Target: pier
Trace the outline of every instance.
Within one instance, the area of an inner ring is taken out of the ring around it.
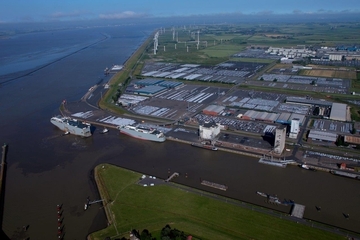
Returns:
[[[10,239],[3,231],[2,229],[3,221],[4,206],[6,178],[6,157],[8,148],[7,144],[4,143],[2,147],[2,153],[0,175],[0,238],[3,239]]]
[[[226,191],[228,187],[224,185],[216,183],[215,183],[208,181],[205,180],[201,181],[201,184],[209,187],[215,188],[221,190]]]
[[[172,178],[180,176],[179,175],[179,173],[175,172],[169,177],[169,178],[165,180],[165,182],[169,182]]]
[[[305,206],[300,204],[297,204],[295,203],[292,208],[291,212],[291,216],[299,218],[303,218],[304,213],[305,209]]]

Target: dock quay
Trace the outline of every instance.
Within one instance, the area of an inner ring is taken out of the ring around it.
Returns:
[[[226,191],[228,187],[224,185],[216,183],[210,182],[211,181],[202,180],[201,183],[203,185],[214,188],[221,190]]]
[[[4,143],[2,147],[2,155],[0,169],[0,233],[1,239],[9,239],[11,238],[7,237],[2,228],[3,228],[3,217],[4,211],[5,195],[6,175],[7,167],[6,160],[8,148],[8,145]]]
[[[304,213],[305,209],[305,206],[300,204],[295,204],[297,203],[293,204],[293,206],[291,212],[291,216],[299,218],[303,218]]]
[[[179,173],[175,172],[169,177],[169,178],[165,180],[165,182],[169,182],[172,178],[180,176],[179,175]]]
[[[343,171],[331,170],[330,173],[336,175],[346,177],[355,179],[359,179],[360,181],[360,176],[359,174],[351,173]]]
[[[289,164],[293,164],[296,162],[292,160],[278,160],[268,159],[263,157],[259,159],[259,163],[275,166],[284,168]]]

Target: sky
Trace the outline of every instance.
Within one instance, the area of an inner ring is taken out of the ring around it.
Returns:
[[[40,22],[77,20],[100,19],[118,19],[179,16],[226,14],[264,15],[275,14],[314,14],[319,13],[323,14],[346,13],[360,13],[360,0],[175,0],[75,0],[0,0],[0,23],[9,22]]]

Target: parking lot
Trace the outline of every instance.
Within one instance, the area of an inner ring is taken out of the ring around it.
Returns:
[[[157,63],[147,63],[144,67],[142,71],[142,75],[146,77],[157,77],[173,79],[181,79],[191,81],[198,80],[196,81],[217,82],[234,84],[238,84],[242,82],[247,78],[251,77],[259,70],[267,64],[261,63],[233,62],[222,63],[213,67],[202,66],[195,64],[185,64],[163,63]]]
[[[203,114],[198,114],[193,118],[197,120],[196,121],[201,123],[213,121],[227,127],[232,130],[242,131],[244,132],[255,133],[261,135],[262,135],[266,133],[274,133],[276,128],[276,124],[269,124],[261,122],[251,121],[242,120],[233,118],[222,117],[218,116],[210,116]]]
[[[214,101],[226,94],[228,90],[227,88],[222,88],[202,86],[188,85],[183,85],[178,88],[172,88],[160,93],[155,95],[151,98],[145,98],[144,101],[141,101],[129,108],[132,111],[138,114],[171,119],[174,120],[187,116],[193,115],[195,113],[201,110]]]
[[[346,79],[330,78],[318,77],[304,76],[284,74],[280,74],[264,74],[257,79],[263,83],[257,83],[252,81],[250,84],[254,85],[258,85],[270,87],[285,88],[300,90],[312,91],[333,93],[348,94],[350,85],[350,80]],[[263,82],[272,82],[271,84]]]

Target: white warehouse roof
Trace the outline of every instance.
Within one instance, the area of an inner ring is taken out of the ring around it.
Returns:
[[[328,132],[315,130],[310,130],[309,136],[307,137],[317,140],[332,142],[336,142],[337,138],[337,134],[335,133]]]
[[[330,119],[335,120],[342,121],[346,121],[347,109],[347,105],[345,104],[337,103],[333,103],[332,106],[330,117]]]

